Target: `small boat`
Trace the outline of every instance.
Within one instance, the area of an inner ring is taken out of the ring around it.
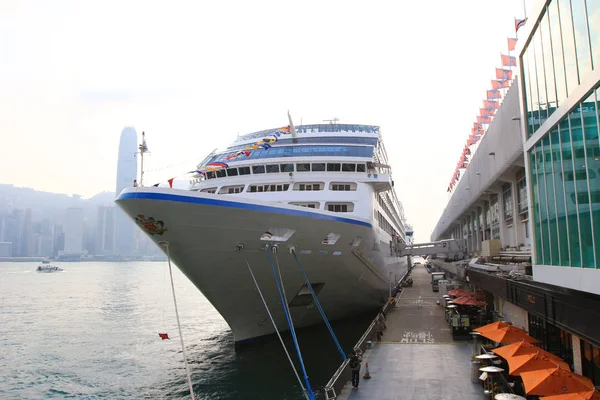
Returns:
[[[36,270],[38,272],[43,272],[47,273],[64,271],[65,270],[55,265],[51,265],[48,261],[43,261],[42,265],[39,265]]]

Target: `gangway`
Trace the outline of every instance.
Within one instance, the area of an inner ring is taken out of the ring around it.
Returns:
[[[448,259],[456,261],[464,258],[464,252],[457,241],[454,239],[449,239],[440,241],[421,243],[417,243],[404,246],[400,245],[400,256],[434,256],[434,258],[438,256]]]

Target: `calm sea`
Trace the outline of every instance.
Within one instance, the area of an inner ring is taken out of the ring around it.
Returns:
[[[0,399],[38,399],[57,398],[102,399],[186,398],[188,393],[166,263],[157,262],[133,263],[61,263],[64,273],[35,273],[36,263],[0,263]],[[196,399],[302,399],[296,379],[276,336],[252,344],[236,351],[234,347],[233,336],[225,322],[211,305],[178,269],[174,268],[174,277],[179,310]],[[325,384],[342,360],[327,330],[323,326],[301,330],[298,334],[311,385],[318,388]],[[351,320],[334,323],[333,327],[345,351],[349,351],[367,326],[372,316],[362,315]],[[157,332],[167,332],[173,340],[160,340]],[[290,353],[294,354],[288,337],[287,342]]]

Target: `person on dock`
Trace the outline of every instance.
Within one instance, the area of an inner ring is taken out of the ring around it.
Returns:
[[[386,329],[385,318],[383,314],[379,314],[376,321],[375,326],[374,326],[376,334],[377,342],[380,342],[383,335],[383,331]]]
[[[352,383],[353,389],[357,390],[359,385],[360,372],[362,357],[358,351],[354,349],[350,356],[350,360],[349,364],[351,369],[352,375]]]

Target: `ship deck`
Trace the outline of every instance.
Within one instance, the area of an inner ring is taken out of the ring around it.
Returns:
[[[471,363],[472,347],[466,342],[453,342],[450,327],[445,320],[443,308],[436,303],[438,293],[432,291],[429,274],[423,265],[416,265],[410,274],[414,282],[412,287],[403,289],[394,311],[388,314],[386,323],[387,327],[380,343],[374,344],[373,348],[365,352],[358,391],[353,389],[348,381],[338,398],[354,400],[365,399],[392,400],[406,399],[417,400],[460,399],[464,400],[481,399],[482,390],[480,385],[471,383]],[[362,378],[365,371],[366,362],[372,379],[368,380]]]

